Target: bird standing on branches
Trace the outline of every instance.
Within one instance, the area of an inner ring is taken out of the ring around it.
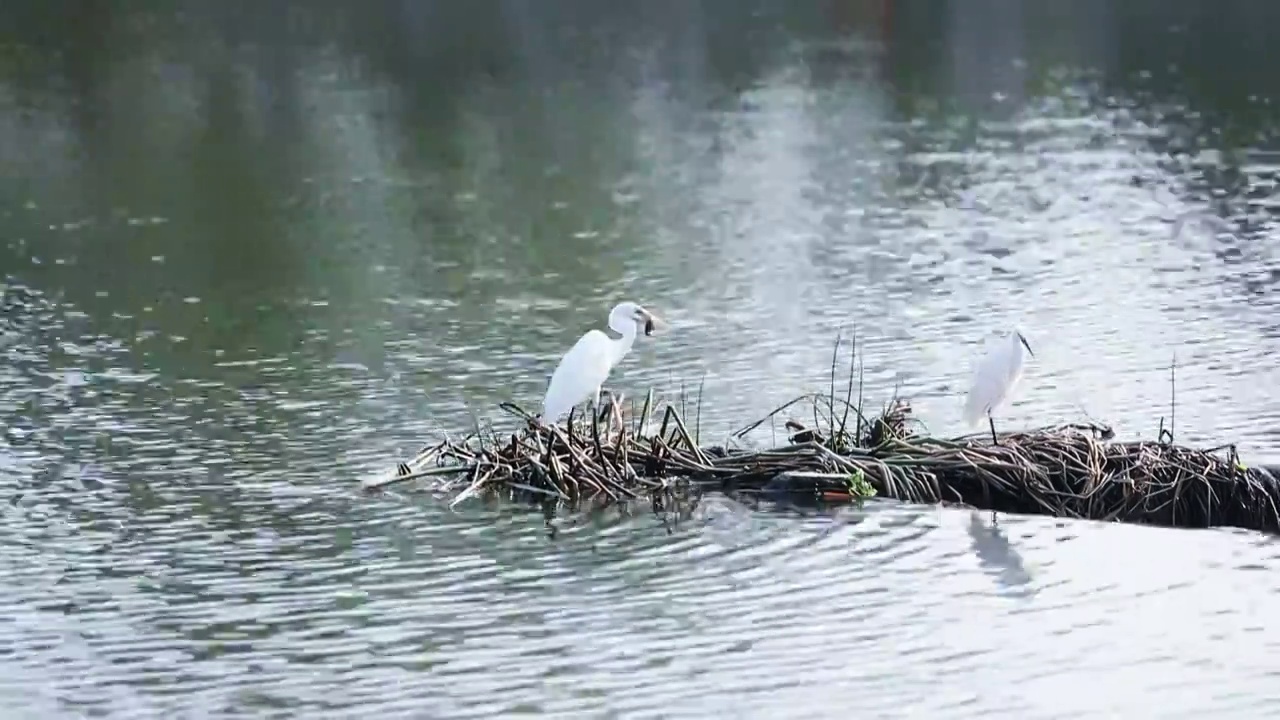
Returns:
[[[579,404],[589,400],[593,408],[598,407],[601,388],[611,371],[629,352],[638,334],[643,330],[644,336],[651,336],[658,330],[666,327],[666,323],[650,311],[636,303],[628,301],[617,304],[609,313],[608,328],[619,336],[615,338],[600,330],[592,329],[582,336],[560,361],[552,376],[545,395],[539,420],[543,423],[554,424]]]
[[[977,364],[964,408],[964,421],[971,426],[976,425],[985,415],[988,420],[993,444],[999,445],[992,416],[995,410],[1009,398],[1022,376],[1026,354],[1034,355],[1026,339],[1019,330],[1015,329],[1006,336],[989,340],[986,351]]]

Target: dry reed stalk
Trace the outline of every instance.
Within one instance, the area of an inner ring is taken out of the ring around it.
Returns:
[[[790,445],[769,449],[698,445],[674,404],[659,405],[649,393],[636,423],[628,425],[617,411],[602,425],[572,415],[564,426],[544,427],[521,409],[508,403],[501,407],[525,423],[507,438],[478,431],[459,442],[445,440],[397,467],[397,475],[365,484],[372,489],[400,482],[466,474],[466,489],[455,499],[494,495],[574,506],[589,502],[610,504],[672,491],[673,483],[752,494],[783,492],[822,498],[871,494],[916,503],[955,503],[999,511],[1189,527],[1227,525],[1280,533],[1280,485],[1265,469],[1245,469],[1231,447],[1200,450],[1163,442],[1113,442],[1110,429],[1095,425],[1068,425],[1004,434],[996,446],[983,434],[946,440],[914,433],[909,404],[897,399],[873,419],[833,394],[798,397],[733,435],[740,438],[778,414],[807,402],[820,425],[811,430],[789,420]],[[653,416],[662,418],[657,433],[644,434]],[[855,421],[852,430],[846,423],[851,412]]]

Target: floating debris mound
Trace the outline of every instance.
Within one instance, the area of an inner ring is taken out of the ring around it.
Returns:
[[[651,391],[634,423],[625,421],[615,405],[609,418],[598,422],[572,416],[554,428],[544,426],[514,404],[501,406],[524,422],[522,429],[501,436],[492,430],[428,447],[410,462],[398,464],[395,474],[364,483],[370,490],[401,482],[430,479],[435,488],[457,493],[454,503],[476,496],[497,496],[569,505],[618,503],[694,486],[737,494],[777,494],[823,500],[859,500],[873,495],[907,502],[956,504],[995,511],[1182,527],[1232,526],[1280,534],[1280,484],[1269,469],[1244,467],[1232,446],[1201,450],[1162,441],[1114,442],[1110,428],[1087,423],[1000,434],[996,445],[987,432],[948,440],[917,434],[909,404],[898,400],[870,420],[850,404],[822,395],[804,395],[733,435],[722,445],[701,445],[677,408],[667,403],[658,413]],[[788,445],[765,449],[740,446],[736,441],[786,410],[806,405],[814,420],[811,428],[788,419]]]

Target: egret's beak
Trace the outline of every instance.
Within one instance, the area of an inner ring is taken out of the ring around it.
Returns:
[[[1036,357],[1034,353],[1030,347],[1025,337],[1019,332],[1017,334],[1020,341],[1025,348],[1032,357]]]
[[[645,318],[644,331],[645,336],[653,336],[655,333],[669,328],[669,324],[654,314],[648,311],[644,311]]]

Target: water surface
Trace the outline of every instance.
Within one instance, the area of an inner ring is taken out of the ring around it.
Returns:
[[[1256,3],[1079,3],[1057,9],[1026,1],[753,3],[673,3],[648,12],[576,2],[526,3],[273,3],[245,6],[16,3],[0,42],[0,266],[4,287],[0,332],[0,578],[0,696],[17,717],[486,717],[531,714],[561,717],[1064,717],[1280,715],[1274,667],[1277,549],[1272,539],[1248,532],[1172,530],[984,515],[881,503],[821,514],[706,497],[692,518],[672,528],[649,512],[560,519],[553,541],[540,514],[513,507],[458,506],[428,494],[361,495],[356,481],[511,399],[534,406],[558,355],[624,297],[650,305],[674,324],[669,336],[639,343],[614,380],[623,393],[703,391],[703,433],[733,430],[796,394],[825,387],[834,337],[856,331],[871,404],[906,395],[932,432],[957,434],[969,358],[988,334],[1018,322],[1037,352],[1018,397],[998,420],[1014,428],[1096,417],[1127,437],[1152,437],[1170,405],[1169,364],[1177,356],[1176,433],[1186,443],[1236,443],[1252,463],[1280,457],[1273,201],[1280,148],[1266,28],[1276,13]]]

